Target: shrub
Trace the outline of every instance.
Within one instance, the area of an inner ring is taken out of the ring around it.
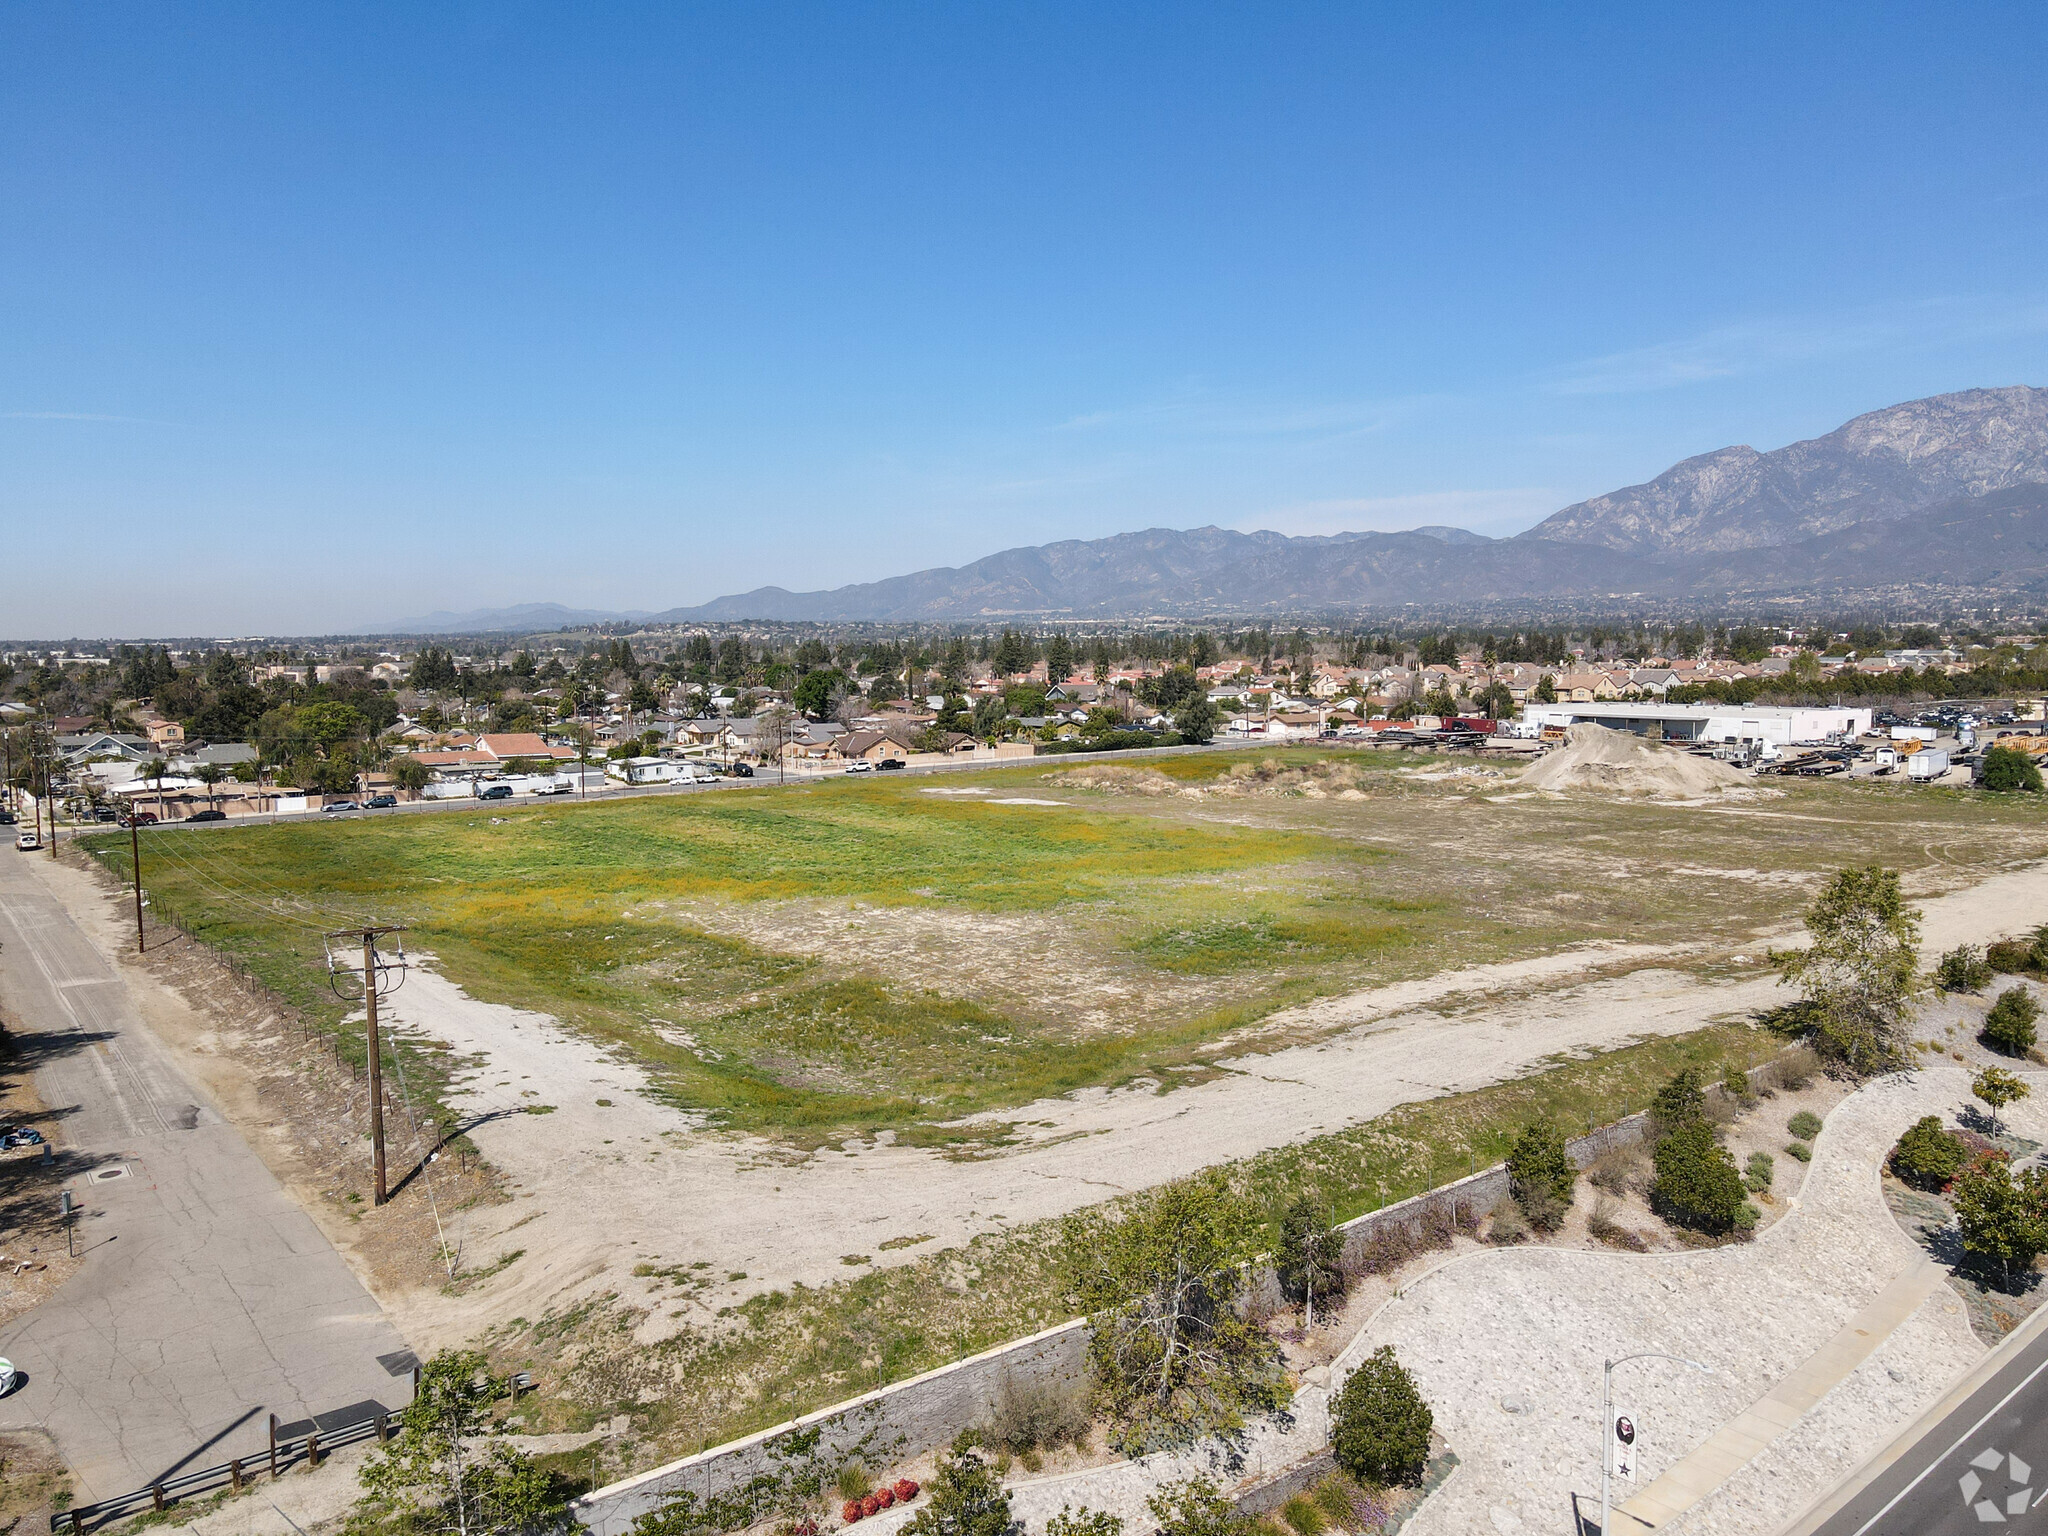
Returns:
[[[1749,1157],[1746,1164],[1745,1183],[1750,1192],[1759,1193],[1771,1189],[1774,1176],[1774,1161],[1770,1154],[1758,1150]]]
[[[1382,1346],[1349,1376],[1332,1404],[1331,1437],[1334,1459],[1341,1469],[1361,1482],[1382,1486],[1420,1482],[1427,1461],[1434,1417],[1406,1368],[1399,1363],[1391,1346]]]
[[[858,1460],[842,1466],[837,1473],[835,1483],[836,1490],[844,1501],[858,1501],[873,1490],[866,1468]]]
[[[1158,1536],[1249,1536],[1254,1523],[1238,1512],[1232,1502],[1208,1478],[1197,1477],[1162,1485],[1147,1502],[1147,1508],[1158,1523]]]
[[[1012,1518],[1009,1494],[965,1436],[942,1458],[928,1489],[929,1498],[918,1514],[904,1529],[918,1536],[1022,1536],[1022,1524]]]
[[[1741,1066],[1731,1062],[1725,1068],[1721,1082],[1723,1092],[1738,1101],[1746,1103],[1757,1097],[1748,1074]]]
[[[2025,987],[2013,986],[2001,993],[1986,1014],[1982,1033],[1985,1041],[2005,1054],[2021,1057],[2036,1045],[2039,1006]]]
[[[1346,1278],[1340,1266],[1344,1241],[1342,1235],[1333,1230],[1329,1207],[1319,1196],[1303,1195],[1290,1204],[1282,1216],[1279,1242],[1275,1256],[1277,1273],[1284,1293],[1291,1299],[1303,1302],[1305,1324],[1313,1327],[1316,1302],[1343,1292]]]
[[[1348,1530],[1362,1532],[1376,1531],[1386,1524],[1391,1515],[1384,1498],[1363,1487],[1341,1470],[1323,1478],[1313,1490],[1313,1497],[1331,1521]]]
[[[919,1483],[913,1479],[903,1478],[895,1482],[892,1488],[898,1503],[907,1503],[914,1501],[921,1490]]]
[[[1069,1443],[1081,1448],[1089,1438],[1091,1423],[1084,1398],[1079,1392],[1048,1383],[1021,1386],[1006,1380],[1000,1390],[987,1436],[989,1443],[1018,1455],[1053,1449]]]
[[[1729,1152],[1716,1142],[1711,1126],[1698,1121],[1663,1138],[1653,1154],[1657,1175],[1651,1190],[1651,1202],[1661,1215],[1682,1226],[1710,1234],[1724,1233],[1735,1227],[1745,1201],[1745,1188]]]
[[[1953,993],[1976,993],[1988,985],[1994,970],[1977,946],[1964,944],[1944,954],[1935,968],[1935,981],[1942,990]]]
[[[1903,1134],[1890,1153],[1888,1161],[1894,1174],[1908,1185],[1932,1192],[1942,1189],[1956,1176],[1965,1162],[1966,1151],[1962,1140],[1945,1130],[1939,1117],[1930,1115],[1919,1120]]]
[[[1808,1110],[1801,1110],[1789,1118],[1788,1128],[1792,1135],[1802,1140],[1811,1141],[1820,1133],[1823,1123],[1819,1116]]]
[[[1502,1198],[1494,1207],[1490,1215],[1487,1236],[1489,1242],[1502,1245],[1510,1245],[1524,1241],[1528,1236],[1530,1225],[1517,1201],[1510,1195]]]
[[[1660,1136],[1668,1135],[1682,1128],[1703,1122],[1707,1113],[1699,1072],[1688,1066],[1675,1074],[1656,1093],[1650,1111],[1653,1127]]]
[[[1575,1191],[1577,1171],[1568,1154],[1562,1133],[1554,1126],[1540,1121],[1525,1128],[1511,1150],[1506,1163],[1512,1194],[1533,1227],[1545,1232],[1557,1230],[1569,1208]]]
[[[1328,1527],[1328,1518],[1318,1504],[1305,1492],[1287,1500],[1281,1512],[1286,1524],[1300,1536],[1321,1536]]]
[[[2010,747],[1994,746],[1986,751],[1979,766],[1979,786],[1986,790],[1996,792],[2021,792],[2042,793],[2043,778],[2040,770],[2030,755]]]
[[[1797,1092],[1807,1086],[1822,1070],[1820,1056],[1810,1047],[1801,1045],[1787,1050],[1771,1064],[1770,1075],[1776,1086],[1787,1091]]]
[[[1985,949],[1985,962],[1995,974],[2027,974],[2040,969],[2036,943],[2030,939],[2008,939],[1995,941]]]
[[[1639,1234],[1621,1226],[1615,1218],[1616,1207],[1612,1199],[1604,1195],[1596,1199],[1588,1220],[1588,1231],[1595,1239],[1609,1245],[1639,1252],[1646,1251],[1646,1245]]]
[[[1588,1179],[1595,1187],[1616,1195],[1627,1195],[1646,1189],[1650,1165],[1638,1145],[1610,1149],[1596,1158],[1587,1170]]]
[[[1084,1505],[1077,1511],[1063,1504],[1061,1511],[1048,1520],[1045,1528],[1047,1536],[1121,1536],[1124,1524],[1122,1518],[1109,1511],[1095,1511]]]

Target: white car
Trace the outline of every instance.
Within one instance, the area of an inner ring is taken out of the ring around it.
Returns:
[[[875,771],[875,766],[872,762],[864,760],[855,760],[847,764],[844,769],[845,774],[867,773]]]
[[[16,846],[19,851],[38,851],[41,847],[39,835],[34,831],[24,831],[17,836]]]

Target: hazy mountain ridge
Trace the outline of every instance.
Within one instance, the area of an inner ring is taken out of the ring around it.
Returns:
[[[2025,483],[2048,481],[2048,389],[2016,387],[1973,390],[1899,404],[1859,416],[1829,434],[1765,453],[1739,445],[1687,459],[1648,482],[1566,507],[1518,537],[1604,546],[1652,557],[1700,554],[1794,543],[1863,521],[1900,517],[1958,496],[1977,496]]]
[[[1279,614],[1559,599],[1781,597],[1929,587],[2048,592],[2048,389],[2016,386],[1931,397],[1866,413],[1828,434],[1765,453],[1737,445],[1685,460],[1650,481],[1567,507],[1510,540],[1443,526],[1307,537],[1216,528],[1160,529],[1004,550],[958,568],[936,568],[826,591],[794,592],[774,585],[660,613],[597,613],[541,603],[405,622],[385,632],[483,632],[645,619],[673,623],[736,621],[945,622]]]

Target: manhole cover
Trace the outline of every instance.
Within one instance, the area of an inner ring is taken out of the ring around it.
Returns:
[[[88,1174],[88,1182],[103,1183],[129,1176],[129,1170],[124,1164],[95,1170]]]

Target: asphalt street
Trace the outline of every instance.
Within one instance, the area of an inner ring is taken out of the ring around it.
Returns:
[[[45,1427],[75,1472],[80,1503],[128,1492],[174,1472],[201,1469],[266,1447],[271,1412],[288,1424],[371,1400],[393,1409],[410,1400],[408,1347],[341,1257],[235,1130],[214,1112],[140,1020],[123,979],[36,878],[32,855],[0,849],[0,994],[23,1024],[38,1088],[60,1127],[55,1138],[82,1169],[68,1186],[82,1211],[75,1230],[84,1265],[53,1297],[0,1332],[0,1352],[26,1374],[26,1383],[0,1401],[0,1428]]]
[[[1909,1443],[1894,1446],[1879,1459],[1877,1475],[1821,1524],[1810,1528],[1818,1536],[1942,1536],[1991,1531],[2048,1532],[2048,1331],[2036,1331],[1980,1385]]]

